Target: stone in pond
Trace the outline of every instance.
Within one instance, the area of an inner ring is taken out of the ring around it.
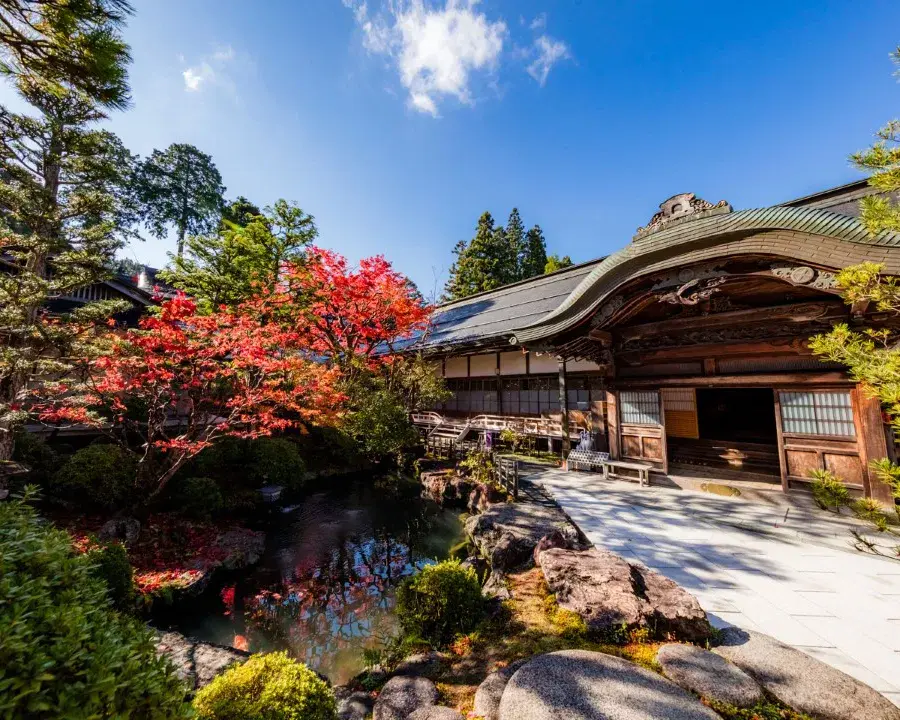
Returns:
[[[693,645],[667,644],[658,650],[657,659],[667,677],[683,688],[694,692],[706,698],[726,703],[738,707],[751,707],[764,700],[764,694],[759,684],[743,671],[720,656]]]
[[[489,720],[497,720],[501,698],[509,680],[516,671],[529,660],[525,659],[513,663],[488,675],[478,688],[475,695],[473,711],[476,716]]]
[[[374,720],[406,720],[411,713],[418,709],[435,705],[438,698],[438,693],[434,684],[425,678],[409,676],[395,676],[384,685],[375,703],[373,716]]]
[[[420,708],[409,715],[407,720],[465,720],[463,716],[457,711],[447,707],[435,706]]]
[[[721,631],[721,645],[714,650],[750,675],[775,697],[796,710],[824,720],[900,720],[900,709],[873,689],[838,670],[802,652],[761,633],[751,632],[732,627]]]
[[[528,662],[513,675],[506,687],[499,707],[499,720],[722,720],[719,716],[689,693],[663,677],[626,660],[601,653],[577,650],[568,650],[539,656]]]

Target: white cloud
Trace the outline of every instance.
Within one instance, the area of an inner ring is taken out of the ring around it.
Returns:
[[[540,30],[545,28],[547,23],[547,13],[542,13],[537,16],[533,20],[530,25],[530,30]]]
[[[362,31],[364,47],[371,53],[388,56],[396,67],[402,85],[409,92],[408,103],[413,109],[436,117],[439,113],[438,102],[445,97],[454,97],[463,104],[472,104],[470,81],[474,73],[494,71],[502,51],[508,28],[503,20],[490,21],[485,14],[477,11],[478,0],[445,0],[444,6],[430,7],[422,0],[386,0],[380,12],[372,16],[364,0],[343,0],[344,5],[353,10],[355,19]]]
[[[527,67],[527,72],[543,88],[551,70],[557,62],[572,58],[568,45],[545,34],[536,39],[533,46],[537,56]]]
[[[235,94],[235,87],[229,73],[229,67],[234,63],[236,56],[234,49],[230,46],[224,46],[217,49],[212,53],[201,58],[197,63],[186,68],[182,73],[185,91],[190,92],[200,92],[209,87],[221,87],[231,94]],[[180,59],[184,62],[183,55]]]

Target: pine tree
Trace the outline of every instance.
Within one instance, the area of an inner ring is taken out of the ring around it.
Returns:
[[[544,273],[548,260],[545,241],[542,230],[539,225],[535,225],[526,235],[523,249],[519,255],[520,278],[525,279],[538,276]]]
[[[872,173],[868,181],[869,185],[880,190],[881,194],[864,198],[861,202],[861,219],[869,231],[874,234],[882,230],[900,231],[900,205],[889,199],[888,195],[900,191],[900,120],[892,120],[877,132],[878,142],[864,151],[851,155],[851,162],[862,170]],[[900,66],[900,46],[891,55],[894,63]]]
[[[197,234],[213,231],[221,216],[224,204],[222,178],[211,157],[191,144],[171,144],[165,151],[155,150],[141,165],[137,174],[134,189],[136,201],[141,208],[147,225],[155,236],[161,238],[166,236],[169,226],[173,226],[177,234],[177,255],[182,256],[186,234]]]
[[[0,463],[12,457],[14,429],[26,418],[24,404],[34,379],[67,371],[70,358],[90,351],[89,323],[123,308],[111,302],[95,303],[56,317],[48,316],[47,302],[106,277],[130,218],[123,188],[134,160],[114,135],[95,126],[106,117],[104,108],[128,105],[127,70],[128,48],[121,39],[118,15],[70,16],[68,40],[56,34],[45,47],[60,55],[33,61],[7,46],[8,41],[0,32],[0,51],[15,57],[15,68],[3,67],[15,80],[19,95],[33,108],[32,114],[18,114],[0,107],[0,260],[5,268],[0,274],[0,335],[5,339],[0,359]],[[41,33],[41,10],[55,14],[58,3],[31,3],[29,32]],[[83,73],[69,83],[60,73],[57,62],[81,62]],[[104,6],[98,1],[72,4],[68,11]],[[109,7],[125,7],[125,3],[110,3]],[[100,61],[93,55],[111,53]]]
[[[506,228],[506,237],[509,244],[509,251],[511,254],[511,263],[513,267],[513,272],[511,272],[511,282],[526,278],[528,275],[523,274],[522,270],[526,247],[526,239],[524,226],[517,208],[513,208],[509,216]]]

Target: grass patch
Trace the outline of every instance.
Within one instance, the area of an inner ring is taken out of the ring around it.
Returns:
[[[814,720],[810,716],[793,710],[774,700],[768,699],[750,708],[738,708],[725,703],[703,699],[702,702],[719,714],[726,720]]]

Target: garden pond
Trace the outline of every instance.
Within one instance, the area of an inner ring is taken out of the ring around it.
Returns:
[[[273,509],[267,528],[266,553],[258,565],[221,581],[189,607],[181,606],[163,624],[195,638],[254,652],[283,649],[339,685],[364,670],[364,649],[379,645],[398,631],[394,610],[397,582],[422,566],[447,557],[450,549],[464,538],[460,516],[420,497],[420,485],[407,480],[368,477],[334,480],[326,490],[312,491],[296,501],[296,506]]]

